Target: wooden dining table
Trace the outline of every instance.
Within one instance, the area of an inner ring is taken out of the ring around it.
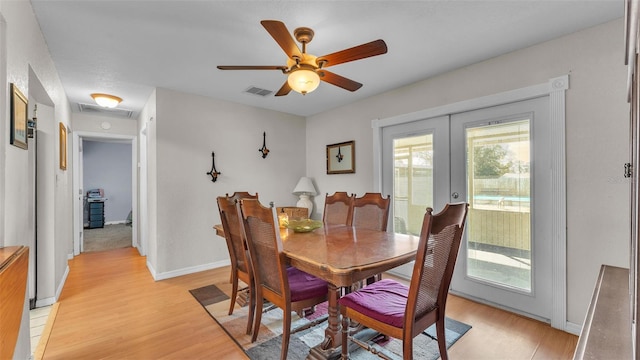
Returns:
[[[309,359],[324,359],[333,358],[339,353],[342,339],[338,302],[343,288],[349,289],[354,284],[373,276],[414,260],[419,241],[419,236],[400,234],[341,225],[325,225],[311,232],[297,233],[289,229],[280,229],[284,252],[290,264],[301,270],[327,281],[329,285],[328,304],[328,324],[325,330],[325,338],[322,343],[311,349]],[[221,225],[215,225],[217,235],[225,236]]]

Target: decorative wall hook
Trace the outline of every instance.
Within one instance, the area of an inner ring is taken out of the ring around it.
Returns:
[[[216,182],[217,179],[220,174],[221,176],[221,172],[218,172],[215,167],[215,154],[216,153],[212,152],[212,167],[210,171],[205,174],[212,176],[212,182]]]
[[[341,162],[343,160],[344,156],[344,155],[341,154],[341,149],[342,148],[338,147],[338,152],[336,156],[338,162]]]
[[[261,147],[258,151],[262,153],[262,157],[263,159],[266,158],[270,150],[267,148],[266,147],[266,132],[263,132],[263,142],[262,149]]]

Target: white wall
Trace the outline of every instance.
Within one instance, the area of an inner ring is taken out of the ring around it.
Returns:
[[[291,193],[299,178],[305,174],[305,120],[301,117],[163,89],[156,89],[157,113],[155,120],[155,131],[150,131],[150,137],[155,137],[155,149],[150,149],[149,153],[155,152],[155,166],[150,160],[151,181],[157,181],[157,219],[155,235],[157,244],[157,259],[152,264],[156,272],[156,278],[187,270],[195,266],[212,266],[216,263],[229,261],[225,240],[216,236],[212,226],[220,222],[215,198],[236,191],[258,192],[260,201],[266,205],[273,200],[277,206],[293,205],[298,199]],[[215,184],[206,173],[211,169],[211,152],[215,152],[215,167],[222,173]],[[266,131],[266,145],[271,151],[264,160],[259,151],[263,141],[263,131]]]
[[[583,321],[601,263],[628,267],[629,247],[629,183],[623,176],[623,164],[628,161],[628,122],[629,106],[626,101],[626,69],[624,62],[622,19],[460,69],[334,110],[307,118],[307,174],[316,179],[320,194],[342,190],[360,193],[373,190],[372,147],[371,119],[385,118],[547,82],[550,78],[570,74],[570,88],[567,92],[566,106],[568,260],[567,279],[568,304],[567,315],[568,321],[580,325]],[[352,139],[356,140],[356,175],[325,175],[325,145]],[[323,208],[324,197],[315,197],[315,208]],[[340,133],[333,131],[339,125]]]
[[[85,140],[83,142],[83,188],[85,192],[97,188],[103,188],[106,199],[104,210],[105,223],[117,222],[124,223],[132,208],[132,169],[131,165],[132,147],[131,143],[123,143]]]
[[[113,117],[95,114],[77,113],[72,113],[72,121],[73,131],[80,131],[106,135],[111,134],[137,136],[137,120]],[[106,122],[110,125],[110,129],[105,129],[101,126]]]
[[[42,89],[46,89],[46,97],[51,100],[50,116],[43,116],[39,129],[41,135],[37,145],[51,155],[37,159],[45,172],[38,172],[39,183],[47,181],[50,186],[38,186],[39,195],[52,201],[39,203],[39,218],[46,222],[49,227],[49,236],[37,238],[42,247],[51,249],[47,256],[38,259],[38,292],[38,296],[53,297],[62,284],[67,266],[66,260],[71,248],[71,208],[67,205],[70,201],[70,171],[62,171],[57,167],[58,137],[57,126],[58,122],[69,125],[70,111],[68,101],[29,2],[0,0],[0,16],[6,23],[0,25],[0,53],[0,79],[3,83],[0,87],[0,98],[3,104],[0,114],[0,195],[0,246],[17,245],[28,245],[28,236],[22,236],[29,233],[28,209],[30,203],[24,198],[18,198],[14,195],[23,192],[22,187],[30,184],[28,171],[24,172],[28,159],[28,152],[17,148],[9,144],[9,108],[8,83],[15,83],[28,98],[43,101],[39,93],[40,88],[31,91],[30,87],[33,79],[37,79]],[[14,357],[25,360],[30,356],[29,324],[25,320],[21,325],[21,330]],[[32,116],[32,108],[30,103],[28,116]]]

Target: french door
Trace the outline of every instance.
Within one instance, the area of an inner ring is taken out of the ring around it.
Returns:
[[[449,200],[450,187],[449,116],[441,116],[382,128],[382,193],[391,195],[392,201],[390,211],[394,232],[419,235],[426,207],[442,209]],[[413,262],[394,269],[390,272],[408,279],[412,274]]]
[[[548,96],[535,99],[386,127],[382,128],[382,192],[392,194],[393,202],[391,212],[395,232],[418,234],[426,206],[438,213],[446,203],[464,201],[470,203],[465,232],[451,286],[451,292],[493,304],[546,321],[551,317],[551,282],[550,185],[550,148],[546,142],[549,137]],[[413,263],[393,270],[397,275],[409,277]]]

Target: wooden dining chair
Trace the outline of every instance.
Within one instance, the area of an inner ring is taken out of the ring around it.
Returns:
[[[231,276],[232,290],[228,315],[232,315],[238,294],[239,280],[242,281],[248,285],[247,294],[250,310],[254,305],[254,286],[251,266],[241,223],[238,216],[236,205],[237,199],[243,197],[234,192],[234,196],[218,197],[217,202],[221,220],[229,253],[231,265]],[[247,334],[251,334],[253,318],[252,318],[253,312],[250,311],[247,326]],[[247,198],[257,198],[257,194],[253,196]]]
[[[361,197],[356,197],[353,194],[354,199],[353,204],[352,225],[355,227],[366,228],[381,231],[386,231],[389,216],[390,202],[391,196],[384,197],[379,193],[366,193]]]
[[[390,202],[391,197],[389,195],[385,198],[379,193],[366,193],[361,197],[357,197],[353,193],[354,198],[352,216],[352,226],[357,227],[381,231],[386,231],[389,216]],[[365,280],[365,284],[370,284],[381,279],[382,278],[381,274],[377,274]]]
[[[226,198],[227,198],[235,204],[236,201],[247,198],[250,199],[258,199],[258,195],[257,191],[254,196],[248,192],[244,191],[237,191],[230,195],[228,194],[230,193],[226,193]],[[240,222],[238,220],[238,224],[241,226]],[[233,283],[233,276],[231,280]],[[246,247],[245,245],[245,249],[246,251]]]
[[[326,224],[351,225],[351,219],[352,219],[354,195],[349,195],[345,192],[336,192],[332,195],[326,194],[323,215],[323,222]]]
[[[227,192],[226,197],[232,199],[232,200],[249,199],[258,199],[258,192],[254,195],[252,195],[248,192],[242,191],[238,192],[234,192],[234,193],[230,195]]]
[[[274,209],[262,206],[257,199],[242,199],[238,205],[238,211],[243,224],[244,233],[246,237],[255,283],[256,312],[253,329],[252,342],[256,340],[259,332],[264,298],[283,310],[283,326],[281,360],[285,360],[287,356],[291,329],[291,312],[295,311],[299,313],[318,304],[327,300],[328,292],[328,283],[312,275],[306,273],[292,266],[287,266],[276,215]]]
[[[413,358],[413,338],[435,323],[438,345],[441,359],[448,359],[445,335],[445,307],[451,280],[464,228],[468,207],[468,203],[447,204],[441,213],[432,215],[432,209],[428,208],[424,217],[416,258],[409,287],[391,279],[383,279],[359,290],[348,294],[339,299],[339,306],[342,317],[342,359],[348,359],[349,339],[366,349],[369,346],[349,336],[349,322],[354,321],[383,334],[403,341],[403,356],[404,360]]]

